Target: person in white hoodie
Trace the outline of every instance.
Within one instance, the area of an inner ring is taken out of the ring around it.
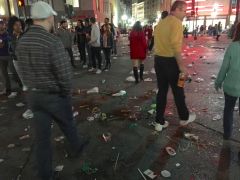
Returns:
[[[101,74],[102,70],[101,69],[102,60],[101,51],[100,34],[100,29],[96,22],[96,20],[93,16],[91,19],[90,17],[90,22],[92,26],[91,35],[91,40],[89,42],[90,47],[91,45],[92,57],[92,65],[93,67],[88,71],[91,72],[96,71],[96,74]],[[98,69],[96,70],[96,67],[97,69],[96,59],[97,57],[98,65]]]

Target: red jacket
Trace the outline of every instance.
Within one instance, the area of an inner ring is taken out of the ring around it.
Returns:
[[[147,44],[144,32],[131,31],[129,39],[130,41],[130,53],[131,59],[139,59],[144,60],[146,58],[147,50]]]

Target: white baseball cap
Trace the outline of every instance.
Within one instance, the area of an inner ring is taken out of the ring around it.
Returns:
[[[35,3],[31,6],[31,13],[32,19],[45,19],[51,16],[56,16],[57,14],[57,12],[53,10],[53,9],[48,3],[41,1],[39,1]]]

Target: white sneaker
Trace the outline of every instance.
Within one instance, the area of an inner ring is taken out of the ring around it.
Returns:
[[[17,96],[17,92],[12,92],[8,97],[8,98],[12,99],[10,98],[15,98]]]
[[[22,90],[25,92],[29,89],[25,86],[23,86]]]
[[[88,70],[88,72],[92,72],[96,69],[92,68]]]
[[[84,69],[88,68],[88,65],[83,65],[83,69]]]
[[[189,116],[188,120],[185,121],[181,120],[180,123],[181,126],[185,126],[194,121],[195,121],[196,117],[196,114],[194,113],[190,113]]]
[[[96,74],[101,74],[102,72],[99,68],[96,72]]]
[[[163,128],[167,128],[169,126],[169,122],[167,121],[166,120],[164,125],[159,124],[161,123],[156,123],[155,126],[155,130],[159,132],[163,130]]]

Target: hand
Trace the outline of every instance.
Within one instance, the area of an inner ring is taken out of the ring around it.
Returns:
[[[188,72],[186,68],[184,67],[180,67],[179,70],[180,68],[180,73],[184,73],[186,77],[187,75],[188,77]]]
[[[222,89],[222,85],[218,83],[215,83],[215,90],[218,91],[220,90],[218,89]]]

